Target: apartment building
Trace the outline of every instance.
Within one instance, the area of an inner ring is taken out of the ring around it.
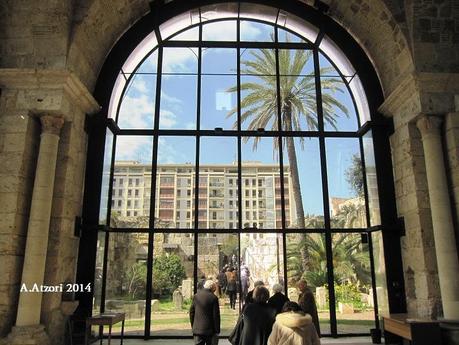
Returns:
[[[255,161],[243,161],[242,166],[242,177],[241,190],[242,202],[242,224],[243,228],[277,229],[282,227],[282,198],[279,166],[266,164]],[[239,216],[238,201],[239,197],[238,184],[238,167],[235,163],[227,165],[203,165],[199,167],[198,228],[203,229],[237,229]],[[195,179],[195,167],[190,164],[162,164],[157,166],[156,179],[155,223],[158,227],[190,229],[194,227]],[[144,217],[150,215],[151,185],[152,166],[132,161],[118,161],[115,165],[112,192],[112,212],[116,212],[121,217]],[[292,209],[293,199],[288,166],[284,166],[284,187],[286,222],[288,226],[295,217],[295,213]]]

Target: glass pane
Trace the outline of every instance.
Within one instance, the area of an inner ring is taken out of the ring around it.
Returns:
[[[304,43],[307,42],[300,37],[295,34],[288,31],[279,27],[278,28],[278,41],[281,42],[287,42],[300,43]]]
[[[241,119],[241,126],[243,130],[257,130],[261,128],[268,130],[278,130],[277,117],[277,95],[276,66],[274,50],[264,49],[246,49],[241,54],[241,106],[242,110]]]
[[[221,326],[220,336],[228,336],[234,328],[239,315],[239,304],[236,281],[228,283],[228,277],[230,273],[226,274],[226,272],[231,266],[237,273],[238,238],[238,234],[198,234],[198,275],[199,279],[198,288],[200,288],[206,279],[217,281],[217,289],[216,294],[219,298],[220,302]]]
[[[116,143],[115,163],[112,190],[112,202],[110,226],[117,228],[149,228],[149,223],[150,202],[151,188],[151,165],[153,138],[145,136],[118,136]]]
[[[368,199],[370,215],[370,220],[371,226],[373,226],[381,224],[380,210],[379,205],[379,195],[377,183],[377,178],[375,158],[374,148],[373,143],[372,132],[370,131],[363,136],[363,142],[365,162],[365,168],[366,178],[368,193]]]
[[[262,281],[272,294],[273,285],[279,283],[284,287],[283,239],[282,234],[270,233],[247,233],[241,235],[241,291],[242,297],[244,300],[248,292],[254,288],[254,282],[258,281]]]
[[[199,26],[196,26],[196,27],[186,30],[183,32],[173,36],[173,37],[168,40],[173,41],[198,41],[199,39]]]
[[[201,120],[200,125],[201,129],[213,129],[218,127],[226,130],[233,129],[237,129],[237,96],[235,92],[227,92],[232,88],[236,87],[237,83],[237,79],[235,76],[221,75],[206,75],[202,77],[201,86],[202,90],[201,95]]]
[[[318,28],[306,21],[290,13],[280,10],[278,18],[278,25],[286,28],[302,36],[306,39],[311,42],[315,42],[319,32]]]
[[[191,328],[189,318],[189,311],[194,289],[194,235],[187,233],[155,233],[154,240],[152,283],[151,322],[151,334],[154,336],[168,336],[172,335],[187,336],[191,336]]]
[[[229,129],[238,128],[235,122],[237,118],[236,112],[237,96],[236,92],[229,92],[229,90],[237,86],[236,69],[237,51],[234,49],[216,49],[210,48],[203,51],[203,56],[202,69],[204,74],[213,74],[211,75],[203,75],[201,81],[201,129],[213,129],[217,127],[225,129]]]
[[[356,131],[359,127],[356,109],[349,89],[339,73],[336,69],[323,54],[319,53],[320,69],[322,93],[324,118],[324,126],[326,131]]]
[[[201,7],[201,18],[202,22],[219,19],[226,18],[232,18],[230,17],[236,18],[238,13],[238,3],[222,3],[218,4],[214,4]]]
[[[313,131],[318,129],[317,118],[316,88],[315,84],[313,59],[311,50],[279,50],[280,79],[281,103],[283,126],[285,131]]]
[[[144,320],[145,316],[146,296],[146,282],[148,242],[148,234],[134,233],[110,233],[107,263],[105,313],[116,312],[122,312],[126,314],[125,328],[124,331],[125,335],[143,335],[145,324]],[[112,334],[120,334],[121,330],[121,322],[113,326]],[[104,333],[108,334],[108,328],[104,326]]]
[[[272,76],[265,76],[261,77],[251,76],[241,76],[241,126],[242,130],[254,130],[263,129],[267,131],[278,130],[277,111],[277,86],[276,77]],[[236,122],[236,114],[232,112],[232,120]]]
[[[344,234],[332,234],[332,243],[334,274],[337,324],[339,334],[348,333],[369,333],[369,329],[375,327],[375,319],[372,299],[370,295],[371,281],[371,274],[368,243],[362,243],[362,234]]]
[[[366,217],[365,202],[363,184],[362,163],[360,153],[359,140],[352,138],[327,138],[326,143],[327,166],[331,224],[332,228],[367,228]]]
[[[227,74],[236,75],[237,71],[237,49],[215,48],[203,48],[202,53],[202,74]]]
[[[133,74],[123,96],[122,102],[120,106],[117,124],[122,129],[152,129],[154,126],[155,102],[156,88],[156,75]]]
[[[277,146],[278,138],[243,137],[242,150],[242,223],[244,228],[265,229],[277,229],[282,228],[282,209],[280,179],[280,168],[278,158]]]
[[[324,228],[324,219],[321,168],[320,159],[319,142],[317,138],[297,138],[289,137],[284,139],[283,151],[285,184],[285,204],[286,210],[290,210],[290,217],[287,217],[287,227],[294,228]]]
[[[321,77],[322,97],[322,102],[324,118],[324,127],[326,131],[357,131],[359,127],[355,106],[348,88],[341,78],[332,77],[328,78]]]
[[[163,57],[162,74],[197,74],[198,52],[198,48],[163,48]]]
[[[279,58],[280,76],[314,76],[314,61],[313,57],[312,50],[305,50],[283,49],[279,49]]]
[[[329,305],[328,282],[328,274],[326,252],[326,243],[325,235],[321,234],[314,234],[302,233],[300,234],[286,234],[286,241],[287,247],[286,251],[287,261],[288,296],[291,301],[298,302],[299,296],[301,292],[298,288],[298,284],[300,280],[305,280],[307,284],[314,294],[318,313],[321,334],[330,334],[330,318]]]
[[[258,19],[266,22],[275,23],[277,17],[278,11],[276,8],[259,4],[248,3],[246,2],[239,3],[240,9],[240,17],[243,18]]]
[[[158,50],[157,49],[147,57],[142,63],[136,71],[137,74],[142,74],[146,73],[151,74],[157,74],[157,70]],[[127,70],[123,72],[127,73]]]
[[[201,137],[200,149],[199,184],[199,204],[198,208],[200,229],[234,229],[238,228],[238,166],[237,143],[236,138],[226,137]]]
[[[236,41],[237,35],[237,22],[232,20],[233,21],[219,21],[210,23],[206,23],[202,28],[202,41]]]
[[[99,216],[99,224],[103,225],[107,225],[108,201],[109,203],[108,196],[109,190],[111,165],[112,155],[113,141],[114,137],[111,131],[107,127],[106,133],[104,155],[103,168],[102,173],[101,190],[101,194]],[[114,205],[114,201],[112,201],[112,208]]]
[[[197,91],[197,76],[191,75],[163,75],[162,81],[161,100],[160,118],[159,125],[160,129],[196,129],[196,123]]]
[[[270,25],[265,24],[253,21],[248,21],[242,20],[240,23],[240,29],[241,41],[264,42],[274,42],[274,27]]]
[[[272,49],[241,49],[241,75],[253,75],[261,77],[266,76],[276,76],[276,64],[275,51]]]
[[[93,315],[99,314],[101,311],[101,305],[102,283],[103,271],[104,263],[105,241],[106,233],[101,231],[98,233],[96,255],[95,271],[94,280],[94,287],[93,292],[94,290],[93,305],[93,312],[92,310]]]
[[[195,174],[195,157],[196,145],[194,137],[160,137],[158,147],[158,162],[156,178],[155,228],[176,228],[189,229],[194,226],[194,196]]]
[[[384,246],[382,233],[381,231],[371,232],[372,239],[373,255],[374,261],[375,277],[375,281],[379,315],[389,314],[388,292],[387,288],[386,271],[384,251]],[[370,297],[369,302],[373,304],[373,297],[374,291],[370,290]]]

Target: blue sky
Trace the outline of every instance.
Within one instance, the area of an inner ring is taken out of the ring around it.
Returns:
[[[185,48],[165,48],[164,52],[162,85],[160,107],[160,129],[196,129],[197,100],[197,50]],[[236,106],[236,93],[227,93],[228,88],[236,85],[236,49],[211,49],[203,51],[201,101],[201,129],[212,129],[216,127],[231,129],[234,125],[234,116],[228,116],[229,110]],[[157,78],[156,73],[157,54],[153,53],[142,65],[139,70],[142,74],[138,74],[133,77],[121,104],[118,123],[121,128],[153,128]],[[299,139],[295,139],[305,213],[323,214],[322,191],[318,139],[306,139],[303,148]],[[345,180],[345,172],[351,163],[352,155],[359,152],[358,139],[326,139],[326,147],[330,197],[352,197],[353,193]],[[159,140],[158,163],[178,163],[195,162],[195,137],[161,137]],[[208,138],[201,138],[201,164],[229,164],[234,161],[237,155],[237,138]],[[137,160],[145,163],[150,161],[152,154],[152,137],[117,137],[116,160]],[[343,86],[343,92],[334,92],[333,96],[348,108],[350,116],[348,119],[339,109],[333,109],[338,118],[337,126],[341,130],[357,130],[356,115],[350,94]],[[252,151],[252,141],[243,145],[243,153],[242,160],[256,160],[271,164],[276,162],[273,158],[272,138],[265,138],[259,143],[257,151]],[[226,21],[203,30],[204,38],[216,40],[232,40],[235,32],[234,22]],[[244,22],[241,28],[241,37],[248,41],[270,40],[270,28],[259,24]],[[327,76],[322,79],[334,78],[338,75],[325,58],[320,57],[321,67],[328,67]],[[309,75],[313,73],[312,61],[306,65],[303,73]],[[251,58],[250,51],[244,51],[241,57],[243,61]],[[259,80],[257,77],[242,77],[242,82]],[[194,33],[182,35],[193,37]],[[332,92],[324,90],[324,95]],[[285,160],[287,165],[287,156],[285,151]],[[327,125],[326,130],[333,129]],[[243,123],[242,128],[248,128]]]

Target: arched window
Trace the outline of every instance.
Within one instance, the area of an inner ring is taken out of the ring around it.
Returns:
[[[284,10],[257,4],[228,3],[200,7],[183,13],[155,27],[132,52],[119,70],[109,103],[99,221],[106,229],[99,234],[93,311],[125,311],[127,315],[127,334],[153,336],[191,336],[187,313],[193,293],[204,279],[219,280],[222,318],[222,335],[227,335],[234,325],[247,292],[256,280],[263,280],[268,287],[280,282],[292,300],[298,297],[296,282],[305,278],[316,293],[322,335],[368,333],[375,325],[375,289],[377,285],[380,308],[385,307],[384,266],[380,233],[369,233],[381,224],[372,135],[371,111],[357,69],[324,30]],[[233,267],[238,275],[237,293],[234,307],[224,270]]]

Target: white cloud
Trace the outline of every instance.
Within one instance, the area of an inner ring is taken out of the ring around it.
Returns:
[[[221,21],[223,22],[218,22],[206,24],[203,28],[203,39],[213,41],[232,41],[236,40],[236,21]]]
[[[146,84],[145,80],[141,79],[137,79],[132,85],[132,86],[134,89],[142,94],[144,94],[148,92],[147,84]]]
[[[158,147],[158,163],[166,164],[170,163],[169,164],[177,162],[177,160],[178,152],[174,149],[172,145],[168,144],[167,139],[163,138],[159,138]]]
[[[133,137],[120,136],[117,140],[116,149],[116,161],[125,160],[133,160],[138,161],[143,163],[147,163],[151,162],[152,154],[152,137],[139,136]]]
[[[172,112],[168,110],[163,109],[160,113],[160,128],[174,128],[177,122],[177,116]]]
[[[144,94],[137,97],[133,97],[129,96],[125,97],[121,106],[120,111],[119,119],[118,123],[121,128],[153,128],[154,108],[154,100],[150,97]]]
[[[168,102],[166,103],[180,105],[182,104],[182,100],[178,98],[171,96],[170,96],[163,91],[161,91],[161,100],[164,102]]]
[[[187,48],[165,48],[163,58],[163,65],[162,69],[163,73],[170,73],[175,72],[188,73],[197,71],[197,49],[195,48],[191,49]]]

